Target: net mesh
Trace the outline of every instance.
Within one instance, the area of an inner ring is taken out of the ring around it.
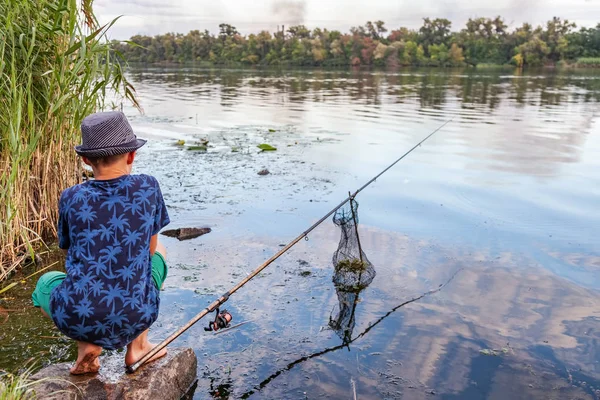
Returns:
[[[357,229],[358,219],[358,203],[351,199],[350,206],[342,207],[334,214],[333,221],[341,230],[341,238],[337,249],[333,256],[334,273],[333,280],[336,287],[346,291],[361,290],[370,284],[373,280],[376,274],[375,269],[366,256],[361,247]]]
[[[375,269],[362,250],[357,228],[358,220],[358,202],[351,200],[350,205],[340,209],[334,214],[333,221],[341,229],[341,238],[337,249],[333,256],[334,273],[333,279],[338,299],[338,308],[337,313],[330,316],[329,325],[345,343],[349,343],[355,324],[355,312],[359,299],[359,293],[372,282],[376,274]]]

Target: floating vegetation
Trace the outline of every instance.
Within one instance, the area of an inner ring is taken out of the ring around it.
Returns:
[[[201,151],[206,152],[208,148],[204,145],[198,145],[196,146],[189,146],[187,149],[187,150],[192,151]]]
[[[356,258],[350,259],[343,259],[339,261],[335,267],[337,271],[343,272],[344,271],[356,273],[364,272],[369,265],[369,264]]]
[[[268,130],[271,134],[272,133],[276,132],[276,130],[271,128]]]
[[[498,356],[502,354],[506,354],[511,350],[507,347],[504,347],[500,349],[482,349],[478,352],[482,355],[489,356]]]
[[[263,143],[264,144],[259,144],[257,147],[263,151],[276,151],[277,149],[269,144]]]

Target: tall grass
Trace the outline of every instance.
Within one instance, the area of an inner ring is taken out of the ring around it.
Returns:
[[[26,370],[25,372],[15,375],[8,373],[4,371],[0,371],[0,400],[14,400],[35,399],[35,392],[29,379],[31,374],[31,370]]]
[[[79,127],[82,120],[88,114],[107,107],[107,99],[117,93],[117,99],[127,98],[137,105],[133,88],[124,77],[120,59],[110,56],[111,46],[106,37],[107,31],[116,20],[105,26],[99,26],[92,10],[92,0],[0,0],[0,283],[36,248],[43,245],[43,239],[56,235],[57,201],[61,190],[80,181],[82,171],[73,148],[79,141]]]
[[[58,399],[71,398],[73,393],[82,395],[80,390],[74,384],[67,380],[56,377],[34,378],[35,363],[16,374],[12,374],[6,371],[0,370],[0,400],[32,400],[37,398],[36,390],[39,386],[49,382],[52,383],[60,383],[62,387],[68,388],[71,386],[74,390],[70,392],[66,389],[58,390],[53,393],[45,393],[44,398]]]
[[[600,66],[600,57],[582,57],[577,60],[577,66],[586,67],[594,67],[599,68]]]

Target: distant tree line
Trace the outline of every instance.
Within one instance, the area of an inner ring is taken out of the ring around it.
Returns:
[[[434,19],[424,18],[422,26],[416,31],[403,27],[389,31],[383,21],[368,22],[363,26],[353,27],[348,34],[319,28],[311,30],[302,25],[281,29],[273,34],[267,31],[245,36],[240,34],[234,26],[227,24],[219,24],[219,33],[215,35],[207,31],[192,30],[187,34],[169,33],[152,37],[140,35],[133,36],[129,41],[113,43],[115,47],[128,61],[147,63],[180,63],[201,61],[217,64],[280,65],[316,66],[369,65],[394,67],[399,66],[448,66],[475,65],[483,63],[537,66],[561,63],[573,63],[580,60],[589,65],[600,65],[600,23],[594,28],[582,28],[577,31],[574,23],[555,17],[543,26],[534,27],[527,23],[513,30],[509,30],[502,17],[469,19],[463,29],[457,32],[451,31],[451,20],[438,18]]]

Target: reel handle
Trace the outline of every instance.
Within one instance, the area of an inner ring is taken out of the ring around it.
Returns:
[[[233,318],[231,314],[225,309],[221,313],[218,307],[216,311],[215,319],[210,322],[208,326],[203,329],[206,331],[217,331],[221,329],[229,327],[229,325]]]

